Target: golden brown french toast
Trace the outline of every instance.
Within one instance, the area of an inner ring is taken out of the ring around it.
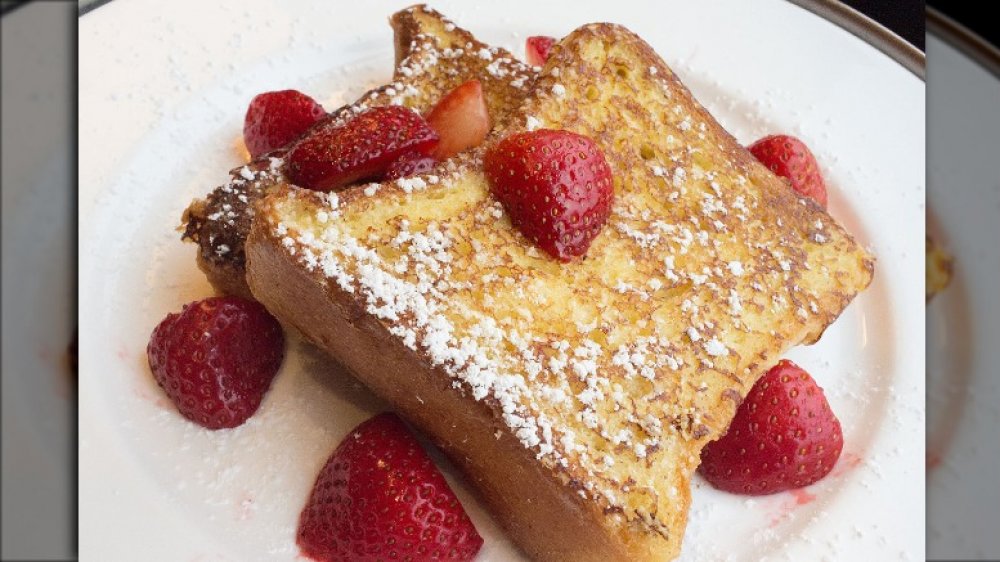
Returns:
[[[757,161],[711,117],[645,42],[619,25],[592,24],[577,29],[556,45],[517,117],[478,150],[464,155],[432,174],[325,194],[284,185],[262,200],[247,243],[248,279],[253,295],[271,311],[351,369],[357,377],[435,441],[466,474],[513,539],[534,559],[550,561],[668,560],[679,554],[690,501],[689,483],[704,445],[722,434],[751,385],[793,345],[815,341],[873,276],[873,259],[823,209],[801,197]],[[615,196],[610,218],[583,258],[562,264],[536,249],[514,227],[490,191],[482,170],[482,151],[508,133],[541,127],[568,130],[591,137],[602,149],[613,171]]]
[[[484,44],[467,31],[456,26],[441,14],[423,5],[416,5],[396,13],[389,19],[394,32],[396,64],[392,83],[368,92],[353,104],[339,108],[314,126],[314,130],[338,124],[365,108],[388,105],[405,105],[423,114],[453,88],[473,78],[480,79],[493,123],[501,127],[521,102],[529,89],[535,74],[532,68],[520,62],[506,50]],[[230,171],[230,182],[217,188],[204,198],[192,202],[182,217],[183,238],[198,243],[197,263],[218,292],[251,297],[245,278],[245,261],[244,244],[252,222],[254,203],[273,187],[286,181],[283,157],[283,149]]]

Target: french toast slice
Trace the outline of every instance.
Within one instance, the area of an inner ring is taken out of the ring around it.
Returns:
[[[394,104],[407,106],[423,114],[453,88],[475,77],[481,81],[493,124],[502,127],[524,98],[535,76],[534,70],[503,49],[487,45],[479,41],[469,32],[456,26],[441,14],[423,5],[415,5],[393,14],[390,19],[394,34],[396,65],[392,82],[368,92],[355,102],[334,111],[314,126],[309,132],[339,124],[363,109]],[[197,263],[215,289],[222,293],[251,297],[245,278],[245,242],[253,218],[255,202],[271,189],[285,181],[283,155],[290,146],[230,171],[230,182],[217,188],[205,197],[191,203],[182,216],[182,238],[198,244]]]
[[[593,138],[605,153],[614,175],[615,198],[610,218],[584,258],[563,264],[538,251],[514,227],[490,192],[482,170],[482,146],[429,175],[324,194],[284,185],[262,200],[247,243],[248,279],[253,295],[283,322],[297,328],[434,440],[463,471],[513,539],[534,559],[549,561],[667,560],[678,556],[690,501],[690,480],[703,445],[725,433],[737,406],[756,380],[794,344],[814,342],[873,277],[874,260],[836,221],[765,168],[714,120],[643,40],[616,24],[592,24],[579,28],[557,43],[516,119],[486,142],[486,147],[509,133],[541,127],[570,130]]]

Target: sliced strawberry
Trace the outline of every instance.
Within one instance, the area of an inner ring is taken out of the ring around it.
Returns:
[[[154,329],[147,348],[148,361],[156,381],[185,417],[209,429],[231,428],[241,425],[256,411],[279,368],[284,356],[284,336],[280,324],[257,302],[235,297],[212,297],[185,305],[180,314],[170,314]]]
[[[797,138],[787,135],[771,135],[758,140],[749,147],[750,152],[762,163],[778,176],[788,179],[793,189],[802,195],[813,199],[823,208],[827,208],[827,191],[816,160],[807,146]]]
[[[474,79],[461,84],[445,95],[427,115],[427,121],[440,137],[440,142],[432,154],[437,160],[443,160],[469,148],[477,146],[483,142],[490,130],[491,124],[486,101],[480,80]]]
[[[806,372],[791,361],[782,360],[757,382],[738,409],[726,434],[703,448],[699,472],[715,487],[729,492],[752,495],[764,495],[801,487],[814,483],[828,474],[838,459],[843,447],[843,439],[840,422],[832,412],[822,390]]]
[[[556,41],[555,37],[545,36],[529,36],[526,41],[526,56],[528,64],[534,66],[542,66],[547,60],[552,47]]]
[[[423,174],[429,172],[437,162],[433,157],[424,155],[418,152],[412,152],[402,156],[393,162],[388,168],[385,174],[384,179],[389,181],[410,176]]]
[[[529,239],[552,256],[563,261],[585,254],[593,240],[601,230],[610,214],[613,197],[613,188],[611,170],[601,150],[591,139],[568,131],[541,129],[509,136],[490,148],[484,156],[484,168],[492,193],[507,211],[513,224]]]
[[[335,450],[319,474],[299,521],[297,541],[304,555],[321,562],[347,561],[366,562],[397,560],[462,562],[472,560],[484,542],[444,478],[413,436],[395,414],[383,413],[359,425]]]
[[[288,154],[288,173],[292,182],[300,186],[320,191],[336,190],[356,181],[384,176],[391,164],[400,157],[412,152],[429,155],[438,143],[438,135],[421,116],[409,109],[398,106],[369,108],[341,126],[319,129],[295,144]]]
[[[253,98],[246,113],[243,132],[244,142],[253,159],[286,145],[300,136],[314,123],[326,114],[322,106],[310,97],[296,90],[283,90],[259,94]]]

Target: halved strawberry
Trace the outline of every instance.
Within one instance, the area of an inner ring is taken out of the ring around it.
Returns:
[[[484,169],[492,193],[507,211],[513,224],[529,239],[552,256],[563,261],[585,254],[594,238],[598,235],[610,214],[613,197],[613,188],[611,170],[601,150],[591,139],[568,131],[541,129],[509,136],[488,149],[484,157]]]
[[[771,135],[758,140],[749,147],[749,151],[762,163],[777,175],[788,179],[793,189],[802,195],[813,199],[823,208],[827,208],[827,190],[815,158],[809,149],[800,139],[787,135]]]
[[[423,174],[429,172],[437,162],[433,157],[424,155],[418,152],[411,152],[400,157],[391,164],[389,166],[383,178],[389,181],[411,176]]]
[[[828,474],[838,459],[843,447],[841,424],[831,410],[823,392],[809,374],[791,361],[782,360],[756,383],[740,406],[726,434],[703,448],[699,472],[715,487],[729,492],[752,495],[764,495],[801,487],[814,483]]]
[[[458,86],[445,95],[427,115],[427,121],[440,137],[440,141],[432,155],[439,160],[443,160],[457,153],[481,144],[489,132],[491,125],[488,109],[480,80],[472,79]]]
[[[361,424],[350,433],[332,454],[318,476],[308,501],[300,516],[296,540],[305,555],[320,562],[433,561],[463,562],[472,560],[484,542],[444,478],[407,428],[393,413],[383,413]]]
[[[295,185],[321,191],[335,190],[357,181],[383,176],[393,162],[402,156],[414,152],[428,156],[438,143],[438,135],[419,114],[400,105],[368,109],[340,126],[317,130],[294,145],[288,155],[288,175]]]
[[[534,66],[542,66],[547,61],[551,48],[557,40],[553,37],[547,36],[529,36],[526,41],[526,56],[528,64]]]
[[[249,105],[245,118],[243,132],[244,142],[253,159],[286,145],[297,138],[326,113],[322,106],[310,97],[296,90],[282,90],[262,93],[254,97]]]

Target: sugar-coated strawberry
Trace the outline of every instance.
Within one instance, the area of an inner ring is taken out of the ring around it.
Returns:
[[[480,80],[474,79],[459,85],[443,97],[427,115],[427,121],[440,137],[440,141],[432,154],[437,160],[443,160],[469,148],[477,146],[483,142],[490,130],[491,124],[487,105]]]
[[[147,358],[155,379],[185,417],[209,429],[231,428],[241,425],[257,410],[284,358],[284,336],[280,324],[257,302],[236,297],[209,297],[186,305],[180,313],[170,313],[154,329],[147,347]]]
[[[546,36],[529,36],[526,41],[526,56],[528,64],[535,66],[542,66],[547,61],[550,51],[556,40],[554,37]]]
[[[489,148],[484,157],[484,168],[491,191],[508,213],[513,224],[531,241],[557,259],[565,261],[585,254],[594,238],[598,235],[610,214],[613,197],[613,187],[611,170],[601,150],[591,139],[568,131],[542,129],[511,135]]]
[[[322,106],[310,97],[296,90],[284,90],[263,93],[254,97],[249,106],[245,118],[243,133],[245,144],[253,159],[284,146],[297,138],[326,113]]]
[[[390,164],[385,174],[383,179],[390,181],[410,176],[423,174],[429,172],[437,162],[435,158],[416,152],[411,152],[400,157]]]
[[[843,448],[843,437],[840,423],[830,408],[822,390],[807,372],[789,360],[782,360],[757,382],[738,409],[726,434],[703,449],[699,471],[714,487],[733,493],[756,495],[770,494],[809,485],[825,477],[834,466]]]
[[[482,539],[442,475],[400,419],[391,413],[383,413],[364,422],[352,431],[332,454],[319,474],[299,521],[297,540],[303,554],[320,562],[348,561],[357,562],[400,560],[462,562],[472,560],[483,544]]]
[[[827,208],[827,190],[816,160],[807,146],[797,138],[787,135],[771,135],[758,140],[749,147],[750,152],[763,164],[777,175],[787,179],[795,190],[802,195],[813,199],[823,208]]]
[[[429,156],[439,142],[438,135],[419,114],[400,105],[368,109],[340,126],[321,129],[313,132],[295,144],[287,156],[289,178],[297,185],[320,191],[332,191],[360,180],[382,177],[393,162],[402,156],[414,152]]]

